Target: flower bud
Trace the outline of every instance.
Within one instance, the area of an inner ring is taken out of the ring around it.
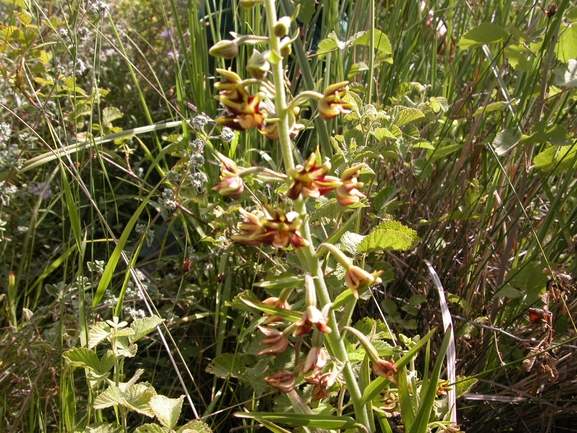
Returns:
[[[290,17],[286,16],[283,16],[275,23],[274,28],[274,32],[275,36],[280,37],[286,36],[290,28],[291,21]]]
[[[283,370],[271,376],[265,377],[265,381],[271,386],[275,388],[284,393],[290,393],[294,388],[296,383],[295,376],[291,373],[285,370]]]
[[[238,48],[237,44],[235,40],[222,40],[217,43],[209,50],[209,54],[216,57],[221,57],[227,59],[233,59],[238,53]]]
[[[262,53],[254,49],[253,52],[247,63],[246,69],[247,69],[252,77],[256,79],[263,79],[271,67],[268,61],[267,62],[268,52]]]
[[[280,50],[280,54],[283,58],[288,56],[290,55],[292,51],[291,42],[290,38],[286,37],[281,40]]]

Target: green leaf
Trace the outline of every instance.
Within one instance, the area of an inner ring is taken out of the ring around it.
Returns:
[[[356,75],[361,72],[363,72],[369,70],[369,68],[367,64],[363,62],[357,62],[359,63],[354,63],[349,70],[347,74],[347,79],[351,79]]]
[[[376,28],[374,31],[374,48],[378,51],[384,56],[383,60],[389,63],[393,63],[392,57],[392,47],[390,42],[386,34]],[[353,45],[371,46],[371,36],[369,31],[363,34],[354,41]]]
[[[395,221],[388,221],[379,225],[377,229],[364,238],[358,246],[358,252],[363,253],[386,250],[400,250],[402,251],[410,249],[413,244],[419,240],[416,231],[405,226],[399,222]]]
[[[156,394],[155,390],[151,386],[143,384],[135,384],[128,389],[125,393],[125,400],[124,406],[143,415],[154,417],[155,413],[149,404],[151,400]]]
[[[95,399],[93,405],[94,409],[102,409],[113,406],[119,405],[123,405],[127,402],[123,394],[119,388],[113,385],[111,386],[98,395]]]
[[[206,371],[220,378],[241,377],[246,374],[246,366],[240,359],[239,355],[226,353],[216,357],[207,367]]]
[[[134,430],[134,433],[171,433],[171,430],[167,428],[161,426],[157,424],[148,423],[146,424],[141,425]]]
[[[496,292],[494,296],[500,298],[505,298],[514,299],[522,296],[523,294],[518,290],[514,288],[509,285],[505,285],[500,289]]]
[[[345,43],[339,40],[335,32],[329,33],[328,37],[324,39],[319,43],[317,51],[317,55],[322,58],[326,54],[330,52],[345,48]]]
[[[178,429],[175,433],[212,433],[212,431],[208,425],[202,421],[198,420],[193,420]]]
[[[559,60],[564,63],[568,63],[570,59],[577,59],[577,24],[571,24],[562,30],[560,34],[559,39],[555,47],[555,53],[558,59]]]
[[[254,286],[260,287],[265,289],[280,290],[287,288],[298,287],[304,285],[304,276],[298,275],[294,275],[289,277],[283,277],[275,279],[271,279],[255,283]]]
[[[69,364],[75,367],[86,368],[96,372],[100,372],[100,361],[97,354],[94,351],[87,348],[75,348],[64,353],[63,356]]]
[[[409,123],[417,121],[425,118],[424,114],[421,110],[414,108],[407,108],[400,111],[400,112],[394,121],[394,124],[399,127],[403,126]]]
[[[531,134],[527,136],[523,136],[519,143],[519,144],[540,143],[548,143],[559,146],[567,145],[571,143],[566,130],[562,125],[554,124],[549,125],[544,119],[533,126]]]
[[[301,426],[313,428],[321,428],[329,430],[344,429],[357,427],[358,425],[354,419],[348,416],[337,416],[310,414],[298,414],[284,413],[280,414],[267,412],[254,412],[248,413],[242,412],[238,412],[233,415],[240,418],[270,421],[270,422],[288,424],[294,426]]]
[[[82,433],[121,433],[123,430],[122,426],[119,426],[115,424],[109,423],[95,423],[85,427]],[[76,430],[75,433],[79,433]]]
[[[501,110],[504,106],[508,105],[506,103],[502,102],[495,102],[482,107],[479,107],[473,114],[473,116],[476,116],[480,114],[485,114],[491,112]]]
[[[26,4],[25,0],[2,0],[3,3],[7,3],[15,5],[21,7],[21,8],[26,10],[28,9]]]
[[[305,25],[309,24],[316,11],[316,0],[301,0],[296,3],[301,6],[300,7],[298,15],[298,20]]]
[[[556,79],[555,84],[562,87],[575,88],[577,87],[577,60],[573,59],[570,59],[566,70],[555,70]]]
[[[451,335],[452,335],[450,328],[446,330],[440,349],[436,355],[436,362],[429,380],[423,387],[421,391],[421,398],[419,402],[419,407],[413,423],[408,433],[426,433],[428,426],[428,422],[436,399],[437,389],[442,366],[449,344]]]
[[[389,129],[380,127],[375,127],[371,132],[372,135],[380,141],[383,140],[387,139],[396,140],[399,136],[390,131]]]
[[[169,429],[175,429],[179,419],[183,403],[184,395],[179,398],[174,399],[161,395],[156,395],[151,398],[149,403],[155,415],[161,424]]]
[[[495,149],[496,155],[503,155],[513,148],[514,146],[518,144],[521,138],[522,134],[517,131],[508,130],[504,130],[497,135],[494,140],[492,144]]]
[[[505,47],[505,54],[507,59],[513,68],[518,71],[527,72],[531,71],[533,67],[532,54],[530,50],[523,44],[516,44]]]
[[[343,235],[340,240],[340,244],[346,251],[352,255],[355,255],[357,252],[358,246],[362,241],[366,237],[356,233],[347,231]]]
[[[123,114],[118,108],[114,107],[107,107],[103,109],[102,118],[102,125],[107,127],[111,127],[113,121],[123,117]]]
[[[576,7],[572,7],[574,8],[569,9],[565,15],[565,18],[571,22],[577,22],[577,9]]]
[[[575,168],[577,166],[576,162],[577,154],[577,144],[572,146],[550,147],[536,155],[533,160],[534,168],[553,174],[558,174],[563,173]]]
[[[503,41],[509,38],[510,34],[505,30],[499,26],[491,23],[483,23],[478,26],[473,28],[469,31],[459,40],[458,45],[460,49],[465,49],[480,46],[487,44]]]
[[[444,97],[433,97],[429,98],[429,103],[434,113],[444,112],[448,111],[449,107],[449,105],[448,100]]]
[[[131,325],[129,329],[133,330],[134,334],[129,336],[129,342],[132,343],[136,342],[156,329],[163,321],[159,316],[154,315],[148,317],[135,319]]]
[[[88,348],[91,349],[95,347],[107,338],[110,334],[111,330],[109,325],[104,322],[98,322],[90,327],[88,334]]]

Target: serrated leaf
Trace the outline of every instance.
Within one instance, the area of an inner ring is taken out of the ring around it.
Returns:
[[[487,44],[503,41],[509,38],[510,34],[505,30],[499,26],[491,23],[483,23],[478,26],[471,29],[461,38],[457,45],[462,49],[480,46]]]
[[[95,347],[107,338],[110,334],[111,330],[109,325],[103,322],[97,322],[96,324],[90,327],[88,334],[88,348],[91,349]]]
[[[502,297],[512,299],[518,298],[522,296],[522,292],[517,289],[514,288],[509,285],[505,285],[495,293],[495,297],[502,298]]]
[[[400,223],[395,221],[389,221],[379,225],[377,229],[364,238],[358,246],[358,253],[365,253],[374,251],[393,250],[407,250],[419,239],[416,232]]]
[[[319,43],[317,51],[317,55],[322,58],[326,54],[333,51],[340,49],[345,49],[345,43],[339,40],[335,32],[330,32],[328,37],[324,39]]]
[[[340,239],[340,243],[343,248],[348,252],[353,255],[357,253],[358,246],[364,238],[365,236],[352,232],[346,231]]]
[[[26,10],[28,9],[26,4],[25,0],[2,0],[3,3],[7,3],[15,5],[21,7],[21,8]]]
[[[571,24],[565,28],[561,30],[560,34],[559,39],[555,47],[555,53],[557,57],[560,61],[564,63],[568,63],[570,59],[577,59],[577,24]]]
[[[422,140],[413,144],[412,147],[414,149],[421,149],[434,150],[434,147],[430,142]]]
[[[392,55],[392,48],[391,44],[387,35],[381,31],[375,28],[374,33],[374,48],[386,57],[382,60],[392,63],[392,58],[389,57]],[[371,46],[371,37],[370,32],[367,32],[358,37],[353,43],[353,45]]]
[[[568,66],[566,70],[556,70],[555,73],[556,77],[555,84],[562,87],[575,88],[577,87],[577,60],[571,58],[568,62]]]
[[[389,139],[396,140],[399,136],[392,133],[389,129],[381,127],[377,127],[372,130],[371,133],[376,138],[380,141],[381,140]]]
[[[69,364],[75,367],[88,368],[98,373],[100,365],[100,362],[96,353],[88,348],[75,348],[64,353],[63,356]]]
[[[175,433],[212,433],[212,431],[208,425],[202,421],[198,420],[194,420],[186,424],[178,429]]]
[[[111,370],[112,368],[115,364],[115,358],[116,358],[112,350],[107,350],[107,352],[103,355],[102,356],[100,360],[100,366],[99,370],[101,373],[105,373]]]
[[[513,68],[518,71],[528,72],[532,70],[533,66],[532,58],[532,54],[530,50],[523,44],[514,44],[516,45],[511,45],[505,48],[505,54],[507,59]]]
[[[129,337],[129,342],[132,343],[136,342],[156,329],[164,320],[154,314],[153,316],[135,319],[130,326],[130,328],[135,333]]]
[[[82,433],[119,433],[123,431],[122,427],[115,424],[109,423],[96,423],[85,427]],[[79,433],[76,430],[75,433]]]
[[[123,394],[119,388],[113,385],[111,386],[99,394],[95,399],[93,405],[94,409],[102,409],[113,406],[118,405],[123,405],[127,402]]]
[[[359,63],[354,63],[349,70],[347,74],[347,79],[351,79],[356,75],[361,72],[363,72],[369,70],[369,68],[367,64],[363,62],[357,62]]]
[[[126,391],[124,395],[125,397],[125,401],[124,406],[131,410],[150,417],[154,417],[155,413],[151,407],[150,404],[151,399],[156,395],[156,393],[153,387],[142,384],[135,384]]]
[[[298,16],[298,20],[305,25],[309,24],[316,11],[316,0],[301,0],[296,4],[300,5]]]
[[[169,429],[156,424],[148,423],[150,424],[144,424],[138,427],[134,430],[134,433],[171,433],[171,430]]]
[[[547,124],[545,120],[539,122],[532,128],[531,135],[522,137],[520,144],[541,142],[542,143],[548,143],[559,146],[567,145],[571,143],[566,130],[562,125],[556,124]]]
[[[138,350],[138,346],[135,344],[130,344],[126,338],[119,338],[114,340],[115,342],[115,348],[116,352],[119,356],[130,357],[134,357]]]
[[[106,126],[107,127],[111,127],[113,121],[123,117],[124,116],[123,114],[118,108],[114,107],[107,107],[103,109],[102,118],[102,125]]]
[[[175,429],[179,419],[183,403],[184,396],[174,399],[161,395],[155,395],[150,400],[149,404],[155,415],[161,424],[169,429]]]
[[[495,149],[495,151],[498,155],[502,155],[506,153],[516,145],[518,144],[521,138],[522,134],[517,131],[508,130],[504,130],[497,135],[493,141],[492,145]]]
[[[394,121],[394,124],[399,127],[403,126],[412,122],[425,118],[424,114],[421,110],[414,108],[407,108],[400,111],[400,112]]]

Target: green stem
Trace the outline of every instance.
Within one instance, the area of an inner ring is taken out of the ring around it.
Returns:
[[[369,415],[366,406],[361,403],[362,393],[348,358],[345,346],[340,333],[334,312],[332,309],[329,313],[329,322],[332,332],[327,335],[328,344],[334,357],[344,364],[343,374],[350,397],[353,404],[357,421],[368,428],[370,424]],[[282,60],[276,61],[272,60],[271,65],[271,70],[276,91],[274,97],[278,117],[279,141],[286,171],[295,168],[293,153],[293,144],[290,138],[289,115],[285,91],[283,67]],[[294,201],[295,210],[303,217],[303,224],[300,229],[302,237],[308,241],[308,245],[297,250],[301,262],[313,278],[318,298],[322,307],[331,303],[329,292],[325,283],[320,263],[315,253],[304,200],[300,199]],[[274,25],[277,20],[275,0],[265,0],[269,34],[269,42],[272,56],[280,56],[280,39],[274,35]]]

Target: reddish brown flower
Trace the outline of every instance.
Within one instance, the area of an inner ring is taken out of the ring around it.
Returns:
[[[238,228],[244,233],[233,235],[231,239],[251,245],[257,245],[261,243],[273,246],[277,248],[285,248],[290,242],[295,248],[299,248],[308,245],[308,242],[302,237],[298,231],[302,223],[297,212],[290,212],[286,215],[282,209],[275,210],[269,209],[271,216],[267,217],[259,218],[243,209],[240,209],[241,214],[245,217],[245,222],[239,224]]]
[[[232,71],[216,69],[226,80],[222,82],[216,83],[215,86],[221,92],[214,98],[221,102],[230,112],[230,116],[217,118],[217,122],[232,129],[239,130],[248,130],[254,127],[260,128],[264,125],[265,116],[260,110],[260,103],[262,99],[262,94],[250,95],[247,91],[238,75]]]
[[[389,362],[378,358],[377,362],[373,362],[373,372],[378,376],[384,377],[391,381],[396,383],[395,375],[399,373],[398,372],[394,362]]]
[[[329,397],[330,394],[328,390],[331,373],[329,372],[323,374],[320,370],[315,370],[311,376],[304,378],[307,382],[314,385],[312,393],[312,401],[320,400]]]
[[[265,381],[271,386],[275,388],[284,393],[288,393],[295,389],[294,388],[296,383],[295,376],[291,373],[285,370],[281,370],[283,371],[278,372],[272,376],[265,377]]]
[[[237,200],[241,198],[244,190],[244,183],[239,175],[236,163],[224,155],[216,151],[217,156],[221,162],[221,183],[213,187],[212,190],[217,190],[222,195]]]
[[[263,303],[272,306],[282,309],[286,310],[290,310],[290,306],[286,300],[282,301],[276,297],[269,297],[263,301]],[[275,322],[281,322],[285,320],[280,317],[276,316],[268,316],[263,323],[268,324]]]
[[[283,333],[278,330],[274,328],[264,327],[258,326],[258,329],[265,335],[265,339],[259,344],[268,347],[258,352],[258,355],[273,354],[279,354],[284,352],[287,348],[289,343],[287,337]]]
[[[305,374],[311,371],[318,370],[322,370],[327,363],[327,356],[324,350],[320,347],[315,347],[313,346],[307,355],[301,374]]]
[[[320,332],[327,333],[333,332],[327,325],[329,319],[322,314],[315,306],[309,305],[305,311],[302,318],[296,322],[297,328],[293,334],[295,337],[309,333],[314,325]]]
[[[324,120],[328,120],[333,118],[342,113],[348,113],[353,106],[353,104],[347,102],[343,99],[348,91],[348,81],[337,83],[327,87],[322,98],[319,103],[319,115]]]
[[[342,185],[335,189],[337,200],[341,205],[346,206],[359,202],[361,198],[366,197],[357,189],[363,186],[363,183],[357,181],[360,174],[360,171],[364,164],[359,164],[344,171],[341,177]]]
[[[338,178],[326,175],[332,166],[328,160],[321,165],[317,165],[318,160],[320,160],[320,154],[316,152],[310,155],[304,166],[299,165],[292,169],[288,170],[288,176],[293,180],[286,195],[293,200],[298,198],[300,194],[306,197],[317,197],[325,195],[343,184]]]
[[[370,273],[359,267],[352,265],[347,269],[345,276],[345,281],[347,285],[352,291],[355,297],[358,298],[359,294],[359,290],[363,291],[370,285],[382,282],[382,281],[379,277],[384,271],[377,271]]]

